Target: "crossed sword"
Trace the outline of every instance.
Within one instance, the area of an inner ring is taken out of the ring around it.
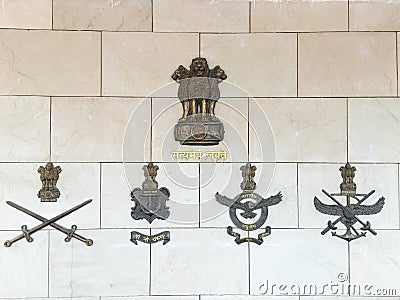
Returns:
[[[337,218],[334,222],[329,221],[327,226],[321,233],[322,235],[326,234],[329,230],[333,229],[336,224],[340,221],[342,217]],[[374,235],[377,235],[376,231],[370,228],[369,224],[368,223],[370,222],[365,223],[356,216],[353,217],[363,226],[363,227]],[[343,208],[345,207],[331,195],[324,190],[321,191],[326,195],[338,205]],[[360,204],[366,200],[376,191],[372,190],[371,192],[367,194],[361,199],[360,200],[356,198],[358,202],[358,204]]]
[[[5,247],[10,247],[14,243],[20,240],[25,238],[29,242],[33,241],[31,235],[39,231],[48,226],[50,226],[63,233],[67,235],[64,242],[69,242],[73,238],[83,242],[88,246],[94,245],[92,239],[87,239],[76,233],[77,227],[76,225],[72,225],[70,230],[56,223],[55,222],[74,212],[75,211],[92,202],[92,198],[70,209],[51,219],[47,219],[33,212],[10,201],[5,202],[9,205],[29,215],[34,218],[43,222],[43,223],[36,226],[29,230],[26,225],[20,226],[23,233],[14,238],[10,240],[7,240],[4,244]]]

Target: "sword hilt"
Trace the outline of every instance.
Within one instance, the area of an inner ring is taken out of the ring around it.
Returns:
[[[69,230],[66,238],[65,237],[65,242],[70,242],[74,234],[77,229],[77,226],[76,225],[72,225],[71,228],[71,230]]]
[[[26,225],[22,225],[21,228],[22,231],[25,238],[28,242],[32,242],[33,240],[33,239],[30,235],[29,231]]]

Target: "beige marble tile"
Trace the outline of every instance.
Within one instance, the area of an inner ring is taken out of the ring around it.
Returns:
[[[2,202],[11,201],[28,209],[37,213],[46,218],[51,218],[89,199],[93,200],[91,203],[59,221],[60,225],[69,228],[74,224],[78,226],[78,229],[96,228],[100,228],[100,165],[91,163],[81,164],[70,163],[54,164],[62,168],[57,185],[61,194],[57,203],[45,203],[41,202],[37,195],[41,187],[40,176],[37,171],[39,167],[45,165],[45,163],[2,163],[0,166],[0,198]],[[0,208],[1,229],[11,230],[20,228],[22,224],[26,224],[30,228],[41,222],[3,203]]]
[[[97,30],[120,31],[152,31],[152,7],[151,0],[138,0],[132,1],[110,0],[82,0],[78,1],[60,0],[54,0],[53,7],[53,23],[55,29],[78,30]]]
[[[17,30],[0,30],[0,83],[0,94],[9,95],[100,95],[100,33],[92,32],[75,32],[45,31],[37,30],[33,31]]]
[[[22,97],[2,96],[0,100],[0,161],[35,161],[48,160],[50,153],[50,99],[43,97]]]
[[[250,104],[250,123],[255,124],[250,132],[250,161],[263,161],[263,147],[260,148],[257,143],[257,131],[261,131],[257,126],[258,118],[262,117],[260,110],[265,113],[271,125],[274,136],[276,148],[276,161],[281,162],[302,162],[306,161],[315,162],[333,162],[346,160],[346,99],[314,99],[310,98],[304,99],[299,99],[282,98],[278,99],[251,99]],[[268,141],[266,147],[273,143]]]
[[[227,233],[225,229],[198,229],[171,229],[171,242],[165,246],[160,243],[152,245],[151,266],[152,277],[151,278],[151,289],[152,295],[182,295],[215,294],[244,294],[248,293],[248,247],[245,245],[238,246]],[[202,246],[199,241],[207,243]]]
[[[260,245],[250,244],[250,276],[251,280],[250,293],[255,295],[284,296],[291,295],[290,290],[291,286],[317,285],[321,293],[322,286],[331,282],[336,283],[339,273],[348,273],[347,243],[333,238],[322,242],[318,230],[275,230],[270,236],[266,237],[263,244],[259,246]],[[307,290],[301,289],[300,294],[307,294]],[[286,285],[285,289],[280,288],[281,285]]]
[[[227,81],[239,86],[242,89],[248,92],[252,96],[296,96],[296,34],[289,34],[259,33],[257,34],[207,34],[201,35],[201,55],[206,58],[211,66],[220,65],[225,71],[228,77]],[[234,89],[230,95],[228,90],[223,97],[236,96],[242,96],[242,94],[238,95]]]
[[[0,28],[14,28],[37,29],[52,29],[52,0],[3,0],[1,3],[0,24]]]
[[[299,96],[391,96],[396,95],[396,64],[395,33],[383,33],[352,32],[348,33],[315,33],[299,34],[298,82]]]
[[[284,1],[267,0],[263,1],[257,1],[251,2],[251,32],[288,32],[333,31],[347,31],[347,9],[348,7],[347,0],[323,1]]]
[[[81,162],[102,161],[116,161],[129,160],[147,160],[149,153],[147,134],[150,127],[150,103],[138,98],[62,98],[52,98],[52,159],[58,161],[77,161]],[[141,117],[133,117],[138,113]]]
[[[377,229],[399,229],[399,223],[398,175],[397,165],[393,164],[351,164],[357,168],[354,181],[357,185],[357,192],[366,194],[373,190],[376,192],[364,203],[368,205],[374,204],[381,196],[385,197],[385,206],[379,214],[367,216],[360,216],[361,220],[370,221],[372,228]],[[320,201],[326,204],[332,204],[332,202],[321,190],[323,189],[329,193],[339,193],[342,180],[339,169],[343,164],[299,164],[299,206],[300,228],[325,228],[329,220],[332,220],[332,216],[321,214],[315,209],[313,201],[316,195]],[[367,239],[375,239],[373,235],[367,233]],[[324,240],[332,238],[329,233],[324,236]],[[345,201],[345,198],[339,197],[339,201]],[[345,228],[341,224],[338,229]],[[357,223],[356,228],[359,228]]]
[[[21,230],[16,231],[8,231],[0,232],[0,257],[0,298],[9,299],[16,298],[39,297],[47,297],[48,261],[48,242],[49,236],[48,232],[42,231],[32,235],[33,242],[28,244],[27,240],[22,240],[17,242],[8,248],[4,247],[3,243],[21,234]]]
[[[348,109],[349,119],[349,160],[357,162],[394,162],[396,163],[400,161],[400,99],[396,98],[364,98],[360,99],[349,99],[349,105]]]
[[[388,292],[393,293],[394,288],[397,292],[397,300],[400,287],[398,279],[400,275],[399,258],[398,251],[400,244],[400,231],[378,231],[378,235],[373,240],[365,238],[351,244],[350,249],[351,261],[350,259],[351,277],[351,282],[360,285],[364,292],[366,284],[370,286],[369,291],[370,295],[378,295],[378,288],[382,294],[384,288]],[[368,294],[364,293],[361,295],[368,296]],[[386,297],[383,299],[391,299]]]
[[[178,98],[152,98],[152,105],[153,121],[152,128],[152,154],[153,160],[157,161],[170,162],[185,161],[185,159],[178,160],[172,156],[172,152],[181,151],[203,151],[202,162],[214,162],[207,157],[206,151],[220,151],[223,149],[228,152],[226,162],[247,161],[248,137],[248,124],[247,120],[248,102],[248,98],[220,98],[216,105],[215,111],[216,115],[223,124],[225,132],[223,141],[218,145],[205,147],[201,146],[194,146],[182,145],[174,138],[174,128],[182,114],[182,105]],[[190,162],[198,162],[198,159],[190,159]]]
[[[398,64],[397,69],[397,86],[398,90],[397,95],[398,97],[400,94],[400,77],[399,73],[400,65],[400,33],[397,33],[397,60]]]
[[[154,13],[154,31],[163,32],[249,32],[249,6],[247,1],[233,1],[215,0],[211,1],[195,0],[174,0],[170,1],[158,0],[153,1]]]
[[[161,90],[161,96],[176,96],[178,85],[172,80],[171,75],[181,65],[189,66],[193,57],[198,57],[198,34],[186,33],[173,34],[161,33],[118,33],[104,32],[103,37],[103,95],[146,96],[161,88],[167,84],[170,84],[170,89],[166,88]]]
[[[102,191],[101,219],[102,228],[125,228],[133,226],[137,228],[193,227],[198,227],[199,221],[199,204],[198,175],[199,171],[198,164],[193,163],[177,164],[166,164],[156,163],[159,167],[158,174],[156,179],[159,184],[159,188],[164,187],[168,188],[171,194],[167,203],[168,208],[169,206],[170,215],[167,220],[156,219],[150,224],[145,220],[134,220],[131,216],[131,209],[133,206],[130,195],[130,191],[136,187],[140,187],[144,180],[144,177],[142,168],[146,163],[131,163],[127,164],[113,163],[106,163],[102,165]]]
[[[349,12],[350,30],[353,31],[400,31],[400,2],[396,1],[376,0],[365,1],[361,0],[349,0]]]
[[[106,230],[88,230],[81,234],[93,240],[93,245],[89,247],[83,243],[74,239],[68,244],[64,242],[64,238],[54,232],[51,232],[50,239],[49,270],[49,297],[114,296],[144,295],[149,293],[149,273],[150,251],[148,245],[134,245],[130,240],[130,232],[135,229],[124,229]],[[141,230],[145,234],[149,234],[149,230]]]

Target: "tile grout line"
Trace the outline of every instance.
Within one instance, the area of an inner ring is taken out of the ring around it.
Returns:
[[[50,297],[50,230],[48,230],[48,248],[47,255],[48,257],[47,261],[48,265],[47,287],[48,293],[47,292],[47,297]]]
[[[298,99],[299,95],[299,33],[296,33],[296,54],[297,52],[296,61],[296,96]]]
[[[152,245],[150,242],[149,247],[149,296],[153,295],[152,294],[151,290],[152,274]],[[152,234],[152,228],[149,228],[150,232],[150,237]]]
[[[103,95],[103,91],[102,93],[103,87],[103,75],[102,77],[103,71],[103,62],[102,64],[103,58],[103,32],[100,32],[100,85],[99,83],[100,89],[100,97],[104,96]]]
[[[350,274],[351,270],[350,253],[350,242],[348,242],[348,250],[347,248],[348,252],[348,281],[350,287],[351,282],[351,278]],[[350,291],[348,291],[348,295],[346,296],[350,296]]]
[[[395,56],[396,62],[396,66],[397,84],[397,97],[399,97],[399,87],[400,89],[399,82],[400,81],[399,74],[399,57],[398,44],[398,40],[399,32],[396,32],[395,35],[395,50],[396,58]]]
[[[150,97],[150,158],[149,156],[150,162],[153,162],[153,99],[154,98]],[[163,161],[162,163],[164,163]]]
[[[251,295],[251,258],[250,260],[251,252],[250,243],[247,243],[248,253],[247,252],[248,256],[248,295]],[[247,232],[248,238],[249,236],[249,232]]]
[[[297,205],[297,227],[299,230],[300,226],[300,213],[299,196],[299,163],[297,163],[296,166],[296,187]]]
[[[198,228],[201,228],[201,165],[199,161],[198,166],[198,177],[199,175],[198,182],[198,201],[199,205],[198,210],[198,219],[199,217],[198,224]]]
[[[198,33],[198,49],[199,57],[201,57],[201,33]]]
[[[250,98],[247,98],[247,161],[250,162]]]
[[[99,193],[99,211],[100,216],[99,225],[101,230],[102,228],[102,167],[103,167],[101,162],[99,168],[100,168],[99,172],[100,172],[99,176],[100,180]]]
[[[400,172],[400,164],[397,164],[397,186],[398,192],[397,191],[398,196],[398,199],[400,199],[400,176],[399,178]],[[399,225],[398,229],[400,229],[400,216],[398,217]],[[399,212],[400,210],[400,203],[399,201],[398,206]]]
[[[252,16],[251,11],[252,11],[251,9],[252,1],[249,1],[249,16],[248,14],[249,18],[249,24],[248,22],[249,29],[249,33],[253,32],[252,31],[251,24],[251,14]]]
[[[52,160],[52,98],[50,95],[49,104],[49,162],[53,161]]]
[[[349,98],[347,98],[346,101],[346,162],[349,162]]]
[[[347,28],[348,26],[347,31],[350,32],[350,0],[347,0]]]
[[[152,18],[151,27],[151,32],[154,32],[154,2],[155,1],[151,0],[151,14]]]
[[[55,29],[54,28],[54,0],[50,0],[52,1],[51,6],[51,30]]]

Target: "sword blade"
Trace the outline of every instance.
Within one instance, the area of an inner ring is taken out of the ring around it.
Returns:
[[[10,201],[5,202],[14,208],[23,212],[40,221],[45,222],[49,221],[49,220],[37,214],[30,210],[20,206],[17,204]],[[69,236],[70,230],[63,226],[56,223],[53,223],[48,225]],[[72,236],[73,237],[87,244],[88,245],[92,243],[92,241],[88,239],[87,239],[80,235],[76,233],[73,233]]]
[[[28,234],[30,235],[37,232],[55,222],[61,219],[75,211],[88,204],[93,201],[90,199],[78,205],[47,221],[40,224],[29,230],[28,229]],[[26,237],[24,236],[26,235],[22,234],[18,236],[12,239],[13,240],[6,241],[4,245],[9,248],[13,243],[22,239]]]

